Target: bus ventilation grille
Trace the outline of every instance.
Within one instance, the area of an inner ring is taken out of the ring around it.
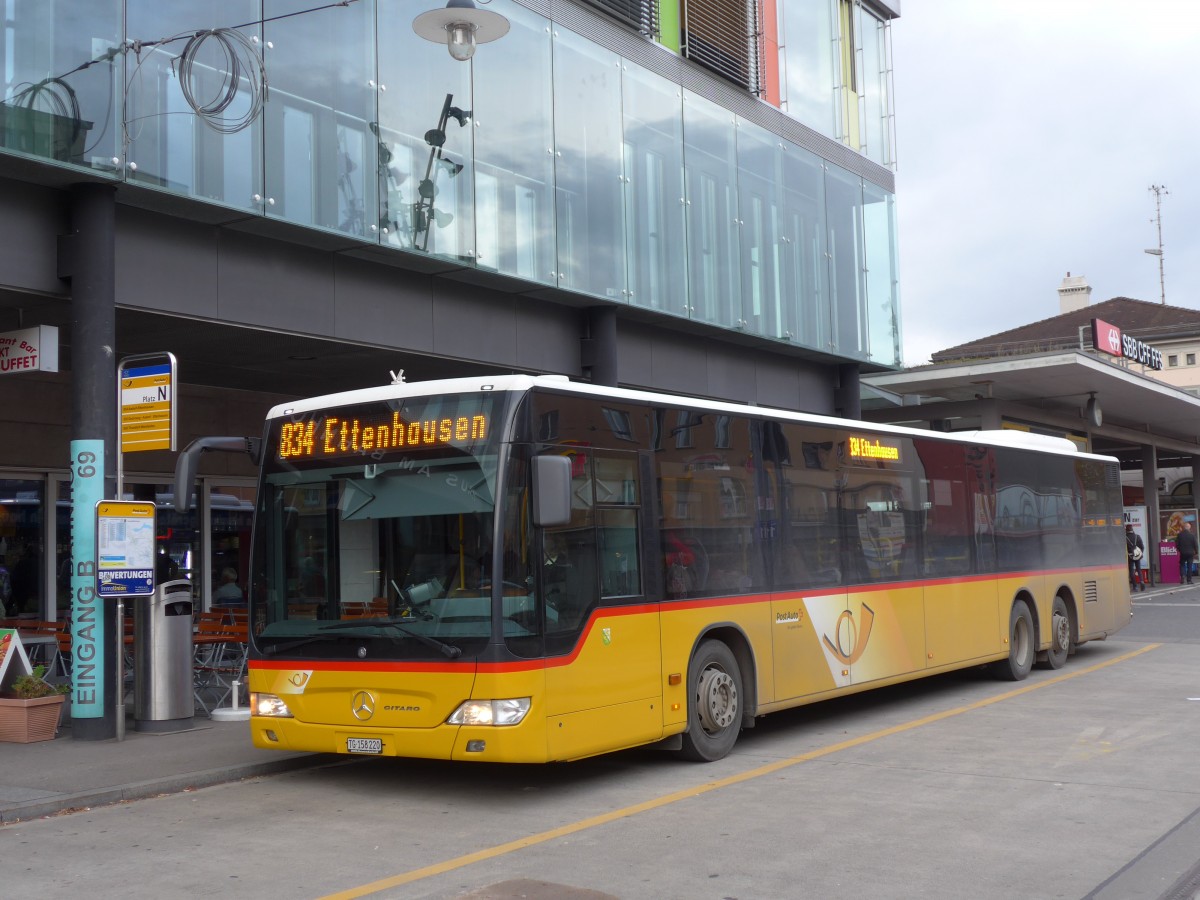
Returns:
[[[1097,601],[1099,598],[1098,590],[1096,581],[1084,581],[1084,596],[1085,602],[1090,602]]]

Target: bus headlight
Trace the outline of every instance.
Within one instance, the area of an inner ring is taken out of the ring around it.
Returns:
[[[527,697],[501,700],[470,700],[463,702],[447,720],[448,724],[466,725],[509,726],[519,724],[530,709],[531,699]]]
[[[250,707],[252,715],[268,717],[294,717],[282,699],[276,695],[268,693],[252,692],[250,696]]]

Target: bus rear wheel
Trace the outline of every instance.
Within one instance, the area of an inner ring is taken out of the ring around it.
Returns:
[[[1071,627],[1069,612],[1065,600],[1060,596],[1056,596],[1052,604],[1051,619],[1051,644],[1046,653],[1044,666],[1050,669],[1058,669],[1064,666],[1072,650]]]
[[[701,644],[689,664],[689,726],[683,737],[680,755],[689,760],[707,762],[721,759],[730,752],[740,732],[742,715],[741,704],[741,674],[736,658],[727,645],[719,641],[709,640]]]
[[[1005,680],[1020,681],[1027,677],[1032,669],[1036,653],[1036,643],[1032,615],[1026,601],[1019,599],[1013,603],[1010,615],[1009,633],[1009,654],[1007,658],[991,664],[991,670],[998,677]]]

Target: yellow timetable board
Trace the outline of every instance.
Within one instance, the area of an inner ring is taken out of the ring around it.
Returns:
[[[173,372],[169,361],[160,364],[148,365],[123,371],[120,375],[120,403],[121,452],[130,452],[173,449]]]

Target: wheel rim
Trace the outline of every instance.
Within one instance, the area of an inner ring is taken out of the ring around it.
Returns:
[[[1065,650],[1069,649],[1070,643],[1070,626],[1068,617],[1061,612],[1055,612],[1053,619],[1053,630],[1056,649],[1061,650]]]
[[[722,731],[736,721],[738,706],[738,697],[737,688],[733,678],[720,668],[710,667],[704,671],[699,680],[697,692],[697,707],[699,711],[701,723],[705,731],[712,734]]]

